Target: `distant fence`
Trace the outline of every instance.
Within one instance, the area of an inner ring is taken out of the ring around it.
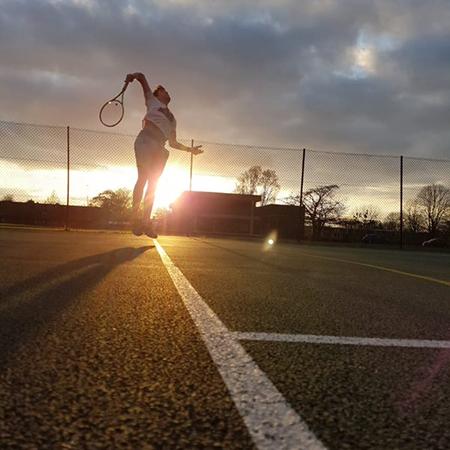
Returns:
[[[298,148],[278,148],[181,140],[186,145],[204,145],[204,154],[191,158],[190,153],[172,150],[168,164],[159,184],[155,208],[166,208],[183,191],[235,192],[240,182],[241,193],[267,193],[266,203],[291,204],[302,204],[306,207],[307,235],[312,239],[355,242],[361,241],[399,244],[419,244],[428,238],[435,237],[448,242],[450,233],[450,161],[408,157],[329,152]],[[122,188],[133,190],[136,174],[133,146],[135,136],[85,130],[68,127],[43,126],[0,121],[0,200],[29,201],[86,207],[100,192]],[[261,171],[255,192],[250,192],[249,169],[259,165]]]

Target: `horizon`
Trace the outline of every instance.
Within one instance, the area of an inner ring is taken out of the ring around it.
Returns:
[[[0,157],[0,169],[4,175],[0,193],[1,198],[11,194],[16,201],[45,201],[53,193],[65,204],[67,179],[66,158],[66,128],[60,128],[3,122],[3,127],[9,130],[0,141],[0,147],[5,157]],[[351,215],[356,209],[371,206],[377,207],[383,217],[399,209],[399,157],[395,156],[326,152],[307,150],[304,191],[322,185],[335,184],[339,186],[338,196],[346,205],[346,216]],[[108,189],[115,190],[121,188],[132,189],[136,170],[133,162],[126,150],[132,144],[133,136],[114,133],[70,129],[71,150],[70,203],[74,205],[87,205],[92,198]],[[302,150],[284,149],[205,143],[209,148],[209,154],[194,158],[192,190],[230,193],[234,191],[238,176],[252,165],[258,164],[264,168],[275,170],[280,182],[280,189],[274,203],[283,204],[287,196],[297,194],[300,190],[301,160]],[[404,181],[405,202],[415,196],[422,186],[434,183],[447,185],[450,161],[404,157],[405,174]],[[166,170],[162,176],[157,189],[154,209],[167,208],[184,191],[189,190],[189,154],[172,150]],[[21,149],[22,159],[14,158],[14,152]],[[92,153],[96,154],[96,164],[92,164]]]

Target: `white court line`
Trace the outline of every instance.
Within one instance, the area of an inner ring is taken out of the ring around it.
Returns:
[[[201,335],[212,358],[216,365],[241,416],[258,450],[286,450],[290,449],[315,450],[321,450],[326,448],[309,429],[307,425],[291,407],[273,384],[242,347],[232,334],[209,307],[171,260],[159,243],[154,239],[155,245],[166,268],[175,286]]]
[[[428,340],[406,339],[373,338],[359,337],[350,337],[315,335],[293,334],[245,332],[231,332],[232,336],[238,340],[263,341],[288,342],[299,343],[326,344],[352,345],[361,346],[399,347],[414,348],[450,348],[450,341],[442,340]]]

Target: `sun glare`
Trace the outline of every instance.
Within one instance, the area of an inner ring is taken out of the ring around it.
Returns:
[[[155,196],[154,212],[159,208],[169,208],[172,203],[185,191],[189,190],[189,174],[186,170],[186,168],[175,165],[168,165],[165,169],[159,181]],[[222,192],[233,192],[235,181],[236,180],[224,177],[207,175],[201,175],[197,174],[193,179],[192,190],[197,191]]]
[[[159,208],[169,208],[170,204],[174,202],[181,194],[183,192],[189,189],[189,178],[185,168],[183,168],[173,165],[168,165],[165,169],[159,181],[155,195],[154,212]]]

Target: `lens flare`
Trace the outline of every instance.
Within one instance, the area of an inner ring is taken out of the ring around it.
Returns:
[[[278,231],[274,230],[267,235],[264,241],[263,250],[264,251],[270,251],[274,246],[277,240],[277,232]]]

